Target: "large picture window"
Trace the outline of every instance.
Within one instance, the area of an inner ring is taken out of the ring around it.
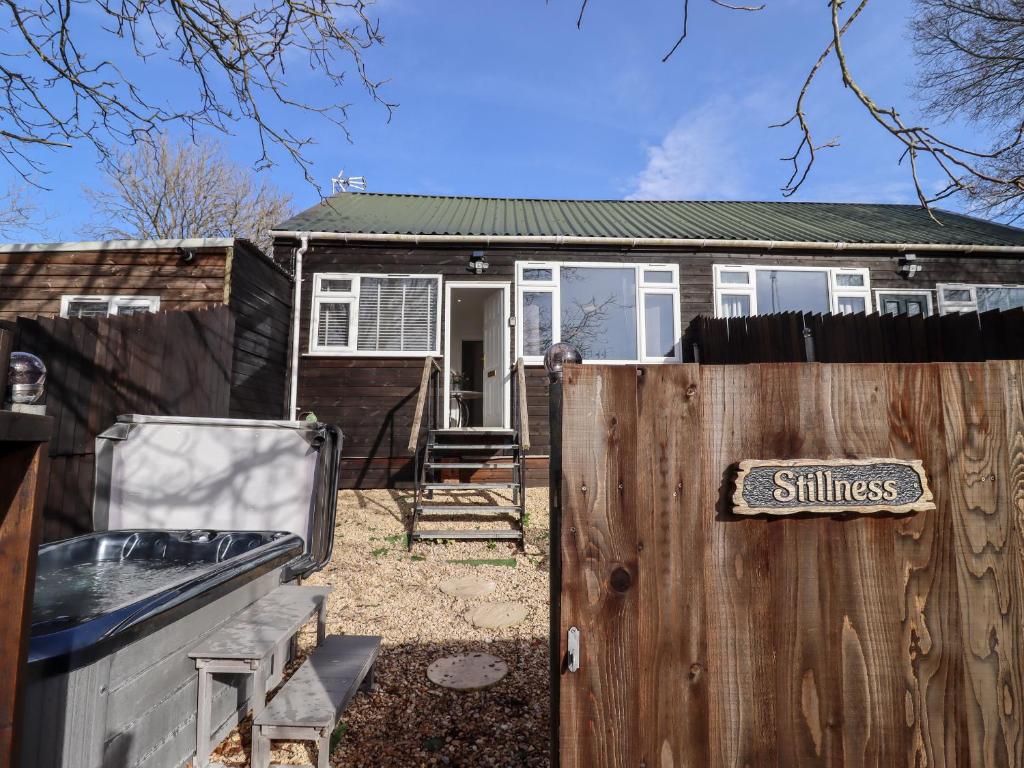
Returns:
[[[966,312],[983,312],[991,310],[1005,310],[1024,307],[1024,285],[974,284],[939,284],[937,288],[940,314]]]
[[[584,359],[617,362],[666,362],[680,360],[680,333],[678,271],[676,265],[601,263],[517,263],[517,353],[530,363],[539,363],[544,352],[554,341],[565,341],[579,349]]]
[[[318,274],[313,275],[310,352],[320,354],[374,356],[414,356],[439,354],[439,301],[441,278],[437,275]]]
[[[157,311],[160,303],[159,296],[99,295],[64,295],[61,301],[61,317],[70,318],[104,317],[109,316],[124,316]]]
[[[850,314],[871,311],[870,282],[868,269],[762,266],[714,265],[716,316],[721,317],[736,317],[787,312]]]

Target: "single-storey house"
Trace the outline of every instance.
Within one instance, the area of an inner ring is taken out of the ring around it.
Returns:
[[[249,241],[238,238],[198,238],[194,239],[0,244],[0,321],[13,321],[19,316],[97,317],[163,310],[191,310],[218,304],[230,306],[235,317],[235,330],[230,415],[241,418],[279,418],[284,414],[287,354],[292,288],[292,276]]]
[[[412,459],[407,444],[425,357],[436,357],[443,371],[445,419],[450,426],[509,427],[511,364],[521,356],[527,366],[531,482],[543,481],[548,450],[546,382],[541,355],[553,341],[570,341],[590,361],[668,364],[689,360],[687,326],[697,315],[738,316],[796,310],[827,313],[948,313],[1024,306],[1024,230],[960,214],[905,205],[768,202],[702,202],[508,199],[340,193],[284,222],[274,230],[274,259],[297,278],[293,311],[291,409],[341,425],[346,435],[341,484],[350,487],[380,487],[412,481]]]

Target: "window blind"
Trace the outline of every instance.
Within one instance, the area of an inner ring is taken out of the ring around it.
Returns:
[[[364,351],[420,352],[434,349],[437,327],[437,280],[432,278],[390,277],[364,277],[360,279],[357,350]]]
[[[350,302],[334,302],[324,301],[319,304],[317,340],[317,345],[323,347],[328,346],[349,347],[350,316],[351,308]]]

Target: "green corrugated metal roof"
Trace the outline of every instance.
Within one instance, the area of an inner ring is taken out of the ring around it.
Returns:
[[[371,193],[342,193],[283,222],[276,230],[300,232],[313,231],[340,233],[479,236],[568,236],[625,238],[669,238],[723,240],[753,240],[912,244],[945,244],[991,246],[1024,246],[1024,230],[933,208],[938,224],[920,206],[852,203],[578,200],[561,200],[427,196]]]

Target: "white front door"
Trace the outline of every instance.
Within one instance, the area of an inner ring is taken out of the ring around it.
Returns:
[[[508,337],[508,329],[505,323],[503,290],[492,290],[484,302],[483,354],[484,358],[483,377],[483,427],[503,427],[505,408],[505,380],[508,375],[509,364],[505,350],[505,343]]]

